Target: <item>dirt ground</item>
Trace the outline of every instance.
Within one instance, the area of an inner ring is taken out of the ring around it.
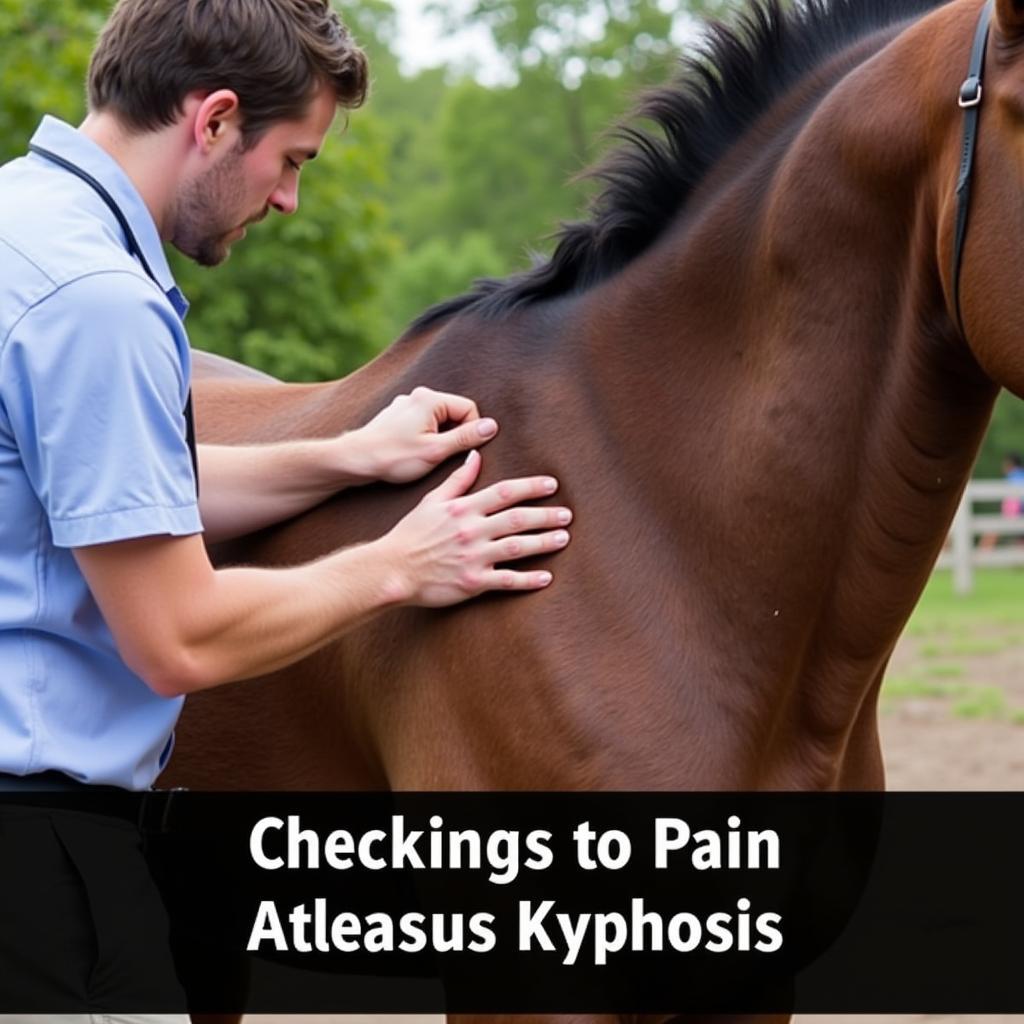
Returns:
[[[1019,627],[1002,626],[954,636],[904,636],[894,654],[882,696],[880,724],[889,790],[1024,790],[1024,640]],[[922,1015],[805,1015],[794,1018],[797,1024],[1024,1024],[1024,1015]],[[311,1017],[249,1017],[250,1024],[443,1024],[443,1017],[425,1016],[392,1017],[332,1015]]]
[[[1024,790],[1024,646],[1019,627],[991,626],[964,636],[904,636],[894,654],[882,693],[880,727],[889,790]]]

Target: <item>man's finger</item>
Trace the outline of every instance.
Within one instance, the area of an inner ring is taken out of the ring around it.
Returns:
[[[487,549],[487,560],[492,565],[523,558],[556,552],[564,548],[569,542],[569,532],[564,530],[558,530],[541,534],[509,536],[490,544]]]
[[[475,402],[463,396],[449,393],[438,392],[428,388],[419,388],[413,393],[419,392],[424,399],[432,403],[434,415],[438,422],[466,423],[479,419],[480,414]]]
[[[428,497],[440,500],[450,500],[466,493],[473,484],[479,475],[481,464],[480,453],[474,450],[469,453],[465,462],[453,472],[437,487],[429,493]]]
[[[510,509],[490,516],[487,521],[487,531],[489,536],[495,539],[528,531],[566,527],[572,520],[572,512],[566,507],[529,506]]]
[[[479,581],[481,590],[535,590],[548,586],[552,580],[551,572],[542,571],[524,572],[507,569],[497,569],[483,573]]]
[[[489,417],[471,421],[453,429],[439,433],[434,441],[439,463],[459,452],[474,449],[490,440],[496,435],[498,428],[497,422]]]
[[[555,478],[547,476],[539,476],[506,480],[490,486],[473,495],[472,500],[475,509],[486,515],[506,509],[519,502],[548,497],[556,492],[559,484]]]

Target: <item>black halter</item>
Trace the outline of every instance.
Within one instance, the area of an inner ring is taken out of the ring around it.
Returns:
[[[968,76],[960,87],[958,103],[964,111],[964,126],[960,170],[956,188],[957,204],[953,259],[952,286],[956,319],[961,334],[965,334],[960,305],[960,275],[969,208],[974,156],[978,129],[979,109],[982,97],[982,75],[990,22],[994,7],[994,0],[987,0],[981,12],[977,26],[970,58]]]

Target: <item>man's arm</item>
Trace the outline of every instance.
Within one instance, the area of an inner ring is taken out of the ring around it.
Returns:
[[[364,482],[349,465],[349,453],[358,441],[357,431],[332,440],[314,440],[250,446],[198,445],[198,458],[200,473],[200,513],[207,541],[213,543],[250,533],[298,514],[318,504],[338,490]]]
[[[453,455],[476,447],[493,437],[498,429],[494,419],[481,419],[473,401],[419,387],[410,395],[401,395],[363,427],[334,438],[253,446],[199,445],[200,511],[207,541],[213,543],[255,531],[305,511],[341,489],[378,480],[400,483],[419,478]]]
[[[552,578],[548,572],[495,569],[495,563],[560,550],[567,542],[568,509],[548,507],[516,507],[520,502],[551,496],[557,484],[551,477],[537,477],[499,483],[472,494],[465,494],[479,475],[480,455],[472,451],[467,461],[379,541],[346,549],[302,566],[282,569],[238,568],[214,570],[199,536],[155,536],[73,549],[75,556],[113,634],[122,658],[156,693],[170,697],[273,671],[300,659],[380,611],[401,604],[448,606],[489,590],[531,590],[546,586]]]

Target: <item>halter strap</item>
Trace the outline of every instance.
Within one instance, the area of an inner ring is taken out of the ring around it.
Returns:
[[[990,23],[994,8],[994,0],[987,0],[981,12],[975,32],[967,77],[959,89],[958,105],[964,110],[964,119],[960,169],[956,188],[957,204],[952,273],[952,284],[956,321],[962,335],[965,335],[960,304],[960,277],[970,200],[974,159],[978,129],[979,110],[982,97],[982,76]]]

